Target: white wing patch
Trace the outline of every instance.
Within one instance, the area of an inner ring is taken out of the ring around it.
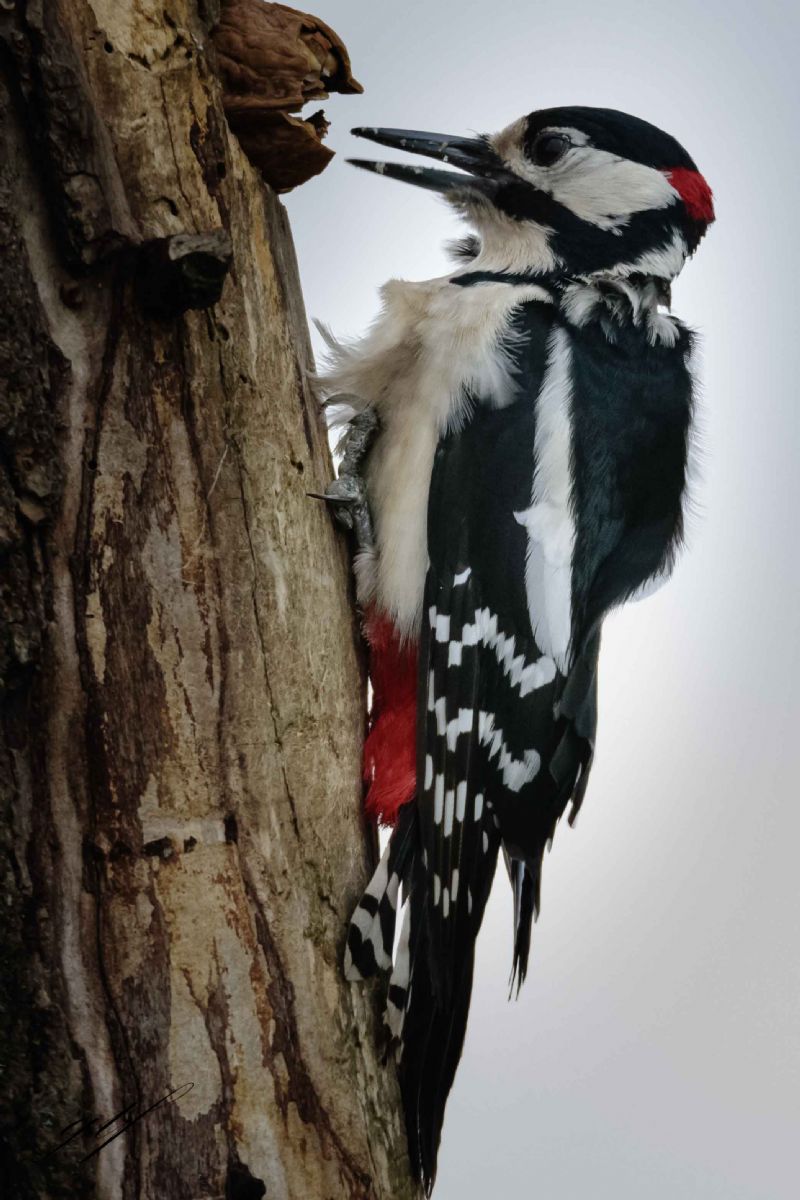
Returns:
[[[520,689],[521,699],[533,691],[552,682],[556,673],[556,662],[546,653],[536,660],[528,662],[522,654],[515,654],[515,640],[513,636],[507,637],[498,627],[498,617],[487,607],[475,609],[473,619],[462,626],[459,637],[451,637],[448,646],[448,666],[460,665],[463,648],[481,643],[488,649],[493,650],[511,686]],[[437,732],[449,731],[449,726],[444,725],[444,709],[439,712],[434,692],[433,672],[429,672],[428,709],[437,713]],[[431,606],[429,613],[430,626],[437,641],[445,641],[438,634],[445,620],[450,635],[449,617],[441,617],[435,606]],[[460,719],[465,720],[465,710],[461,710]],[[469,732],[463,728],[458,732]],[[522,514],[516,514],[518,521]]]
[[[505,743],[503,731],[495,726],[495,716],[482,710],[479,714],[479,742],[488,749],[490,760],[498,756],[497,766],[502,776],[505,787],[512,792],[517,792],[527,783],[533,780],[540,769],[541,761],[539,753],[534,749],[525,749],[521,761],[512,757]]]
[[[568,332],[557,327],[550,336],[546,372],[536,404],[533,489],[530,507],[514,516],[527,531],[526,586],[529,615],[536,642],[545,655],[552,659],[562,673],[567,673],[572,621],[572,561],[575,539],[575,522],[572,510],[571,441],[571,348]]]

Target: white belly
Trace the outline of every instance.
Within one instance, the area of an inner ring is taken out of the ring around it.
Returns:
[[[379,412],[382,429],[368,462],[367,485],[376,534],[376,554],[372,563],[362,563],[361,584],[364,592],[389,614],[402,632],[414,636],[419,628],[427,563],[427,502],[434,456],[439,438],[467,417],[466,402],[469,392],[491,396],[500,405],[510,398],[511,377],[501,343],[515,308],[532,299],[550,302],[550,295],[535,285],[516,286],[490,282],[464,288],[451,284],[447,278],[417,283],[391,281],[382,289],[383,311],[370,332],[354,346],[334,347],[332,368],[321,379],[326,394],[349,391]]]

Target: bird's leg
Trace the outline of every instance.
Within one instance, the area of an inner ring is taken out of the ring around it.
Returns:
[[[379,420],[374,408],[365,408],[354,416],[348,424],[343,443],[343,455],[339,475],[352,475],[357,473],[358,468],[370,449],[379,430]],[[334,397],[333,403],[338,399]]]
[[[374,549],[374,530],[367,499],[366,486],[360,468],[372,445],[379,429],[379,420],[373,409],[367,408],[358,413],[349,423],[343,442],[343,455],[337,478],[331,482],[325,490],[324,497],[329,504],[336,520],[345,528],[353,531],[359,553]]]

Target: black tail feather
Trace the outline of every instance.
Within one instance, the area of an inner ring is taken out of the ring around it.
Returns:
[[[438,1154],[445,1109],[463,1047],[472,986],[474,950],[460,970],[458,981],[450,988],[446,1006],[435,997],[426,954],[418,954],[415,959],[412,990],[403,1028],[403,1049],[399,1073],[412,1169],[424,1188],[426,1195],[430,1195],[435,1181]]]
[[[510,983],[510,993],[514,991],[515,983],[517,996],[527,974],[532,927],[538,908],[538,872],[536,878],[527,865],[521,860],[515,859],[510,862],[510,871],[514,902],[514,941],[513,962]]]
[[[467,945],[462,945],[462,955],[455,967],[450,986],[445,991],[439,987],[430,967],[430,952],[425,892],[426,883],[418,879],[410,897],[412,932],[412,973],[403,1028],[399,1073],[412,1169],[429,1196],[435,1181],[439,1147],[446,1105],[463,1049],[473,980],[475,940],[491,887],[497,850],[495,841],[492,861],[486,863],[486,873],[475,898],[473,936]]]

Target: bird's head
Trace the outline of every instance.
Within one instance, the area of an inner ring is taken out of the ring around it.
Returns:
[[[646,275],[669,281],[676,276],[714,218],[712,192],[690,156],[675,139],[647,122],[615,110],[576,106],[542,109],[518,120],[496,134],[471,138],[384,128],[357,128],[355,134],[379,143],[434,158],[461,171],[352,159],[354,165],[440,193],[458,208],[478,234],[482,268],[574,277],[601,273]]]

